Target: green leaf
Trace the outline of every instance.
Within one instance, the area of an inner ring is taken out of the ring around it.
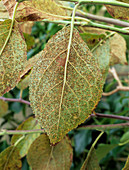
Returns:
[[[26,46],[26,44],[20,31],[17,22],[15,22],[14,28],[13,28],[11,36],[1,56],[0,57],[0,96],[7,92],[11,89],[15,87],[18,82],[20,81],[20,77],[24,69],[25,62],[27,61]],[[10,26],[12,21],[10,20],[5,20],[4,22],[0,22],[0,51],[1,51],[7,37],[9,32]]]
[[[87,157],[84,162],[81,168],[81,170],[100,170],[100,169],[97,157],[96,152],[96,150],[94,148],[96,144],[100,138],[103,134],[105,132],[101,132],[92,145],[88,153]]]
[[[21,158],[20,158],[18,150],[14,147],[16,146],[11,146],[9,147],[2,152],[0,154],[0,169],[3,170],[21,170],[22,165]]]
[[[42,134],[34,141],[29,150],[27,155],[27,159],[29,164],[32,168],[32,169],[39,170],[53,170],[51,169],[59,170],[66,169],[64,170],[69,170],[71,166],[72,160],[72,148],[69,140],[68,139],[68,138],[63,139],[61,142],[55,145],[54,146],[50,144],[50,141],[46,134]]]
[[[120,7],[114,6],[112,6],[106,5],[107,10],[111,16],[118,19],[129,20],[129,8]],[[118,0],[118,1],[126,3],[129,3],[129,1],[127,0]]]
[[[77,30],[74,28],[72,42],[68,65],[66,65],[67,48],[68,46],[70,31],[70,27],[66,27],[53,36],[53,37],[47,44],[44,50],[39,54],[41,55],[37,64],[33,67],[31,76],[30,81],[30,99],[32,108],[35,114],[37,119],[45,130],[50,138],[51,142],[55,143],[61,140],[71,129],[76,128],[80,124],[85,121],[95,108],[99,101],[101,96],[104,82],[102,78],[101,72],[98,65],[98,61],[92,54],[85,43],[81,38]]]
[[[28,51],[34,46],[35,42],[35,41],[34,37],[26,33],[23,33],[25,40],[25,41],[27,45],[27,51]]]
[[[119,145],[115,144],[99,144],[96,150],[96,154],[97,156],[98,162],[107,155],[110,151],[111,150],[115,148],[115,147]]]
[[[121,170],[129,170],[129,155],[126,162],[126,163],[123,169]]]
[[[0,100],[0,117],[3,117],[5,115],[8,110],[8,103],[2,100]]]
[[[40,134],[41,133],[36,133],[32,134],[29,134],[24,137],[25,138],[21,140],[17,145],[18,146],[16,146],[19,151],[20,156],[23,157],[27,154],[28,150],[33,142]],[[31,117],[29,118],[20,125],[18,126],[17,130],[29,130],[40,129],[40,128],[39,124],[36,124],[36,120],[33,118]],[[11,138],[11,143],[12,145],[16,143],[21,137],[23,135],[13,135],[12,140]]]
[[[23,76],[17,86],[17,88],[21,89],[19,90],[24,90],[25,89],[29,86],[30,78],[30,72],[26,75],[25,73],[25,76]]]
[[[108,73],[110,58],[110,44],[109,40],[106,40],[102,45],[97,48],[95,48],[97,49],[93,51],[93,55],[97,58],[98,58],[99,64],[100,69],[103,76],[103,80],[104,78],[105,80]]]
[[[123,133],[125,134],[121,137],[119,145],[124,145],[128,143],[129,143],[129,131],[125,133]]]
[[[59,16],[64,16],[64,18],[67,18],[65,9],[62,8],[57,5],[54,0],[28,0],[30,1],[25,1],[20,3],[17,9],[16,17],[15,17],[17,21],[39,21],[44,19],[55,20],[63,19]],[[14,6],[15,6],[16,2],[15,0],[2,0],[9,13],[10,17],[12,17]]]

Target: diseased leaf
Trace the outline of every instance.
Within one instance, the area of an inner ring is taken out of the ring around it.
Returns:
[[[80,35],[82,38],[87,44],[90,49],[94,49],[92,48],[97,45],[100,41],[106,37],[104,34],[96,34],[98,33],[94,34],[96,33],[90,33],[86,32],[84,33],[80,33]]]
[[[5,115],[8,110],[8,103],[2,100],[0,100],[0,117],[3,117]]]
[[[129,170],[129,155],[126,162],[126,163],[123,169],[121,170]]]
[[[17,9],[16,17],[15,17],[17,21],[39,21],[45,19],[54,20],[58,20],[62,18],[60,16],[66,16],[66,14],[65,10],[57,5],[54,0],[28,0],[30,1],[25,1],[20,3]],[[2,0],[9,13],[10,17],[12,17],[14,6],[15,6],[16,2],[15,0]],[[63,17],[65,18],[67,17]]]
[[[6,9],[2,2],[0,2],[0,19],[8,19],[9,18],[9,14]]]
[[[52,143],[55,143],[61,140],[67,132],[76,127],[80,124],[85,121],[95,108],[99,101],[101,96],[104,82],[102,78],[101,72],[98,65],[98,61],[92,54],[85,43],[79,35],[78,31],[74,28],[73,36],[68,65],[66,65],[67,48],[68,46],[70,31],[70,27],[66,27],[53,36],[53,37],[47,44],[44,50],[39,54],[41,55],[38,62],[33,68],[31,76],[30,85],[30,97],[31,105],[35,114],[37,119],[40,123],[47,133]]]
[[[112,36],[110,40],[111,52],[111,56],[112,56],[110,61],[110,65],[118,64],[119,63],[123,64],[127,64],[126,55],[126,42],[122,36],[116,33],[113,37]]]
[[[97,156],[98,162],[103,158],[113,149],[117,146],[119,145],[117,144],[99,144],[96,150],[96,154]]]
[[[31,34],[32,28],[34,24],[34,22],[33,21],[30,21],[26,22],[20,23],[20,27],[21,31],[27,34]]]
[[[25,62],[27,61],[26,46],[26,44],[19,29],[17,22],[16,21],[10,38],[1,56],[0,57],[0,96],[1,96],[8,91],[16,86],[17,82],[19,82],[20,78],[21,75],[24,69]],[[5,20],[4,22],[0,22],[0,51],[1,51],[4,44],[8,35],[11,23],[11,20]]]
[[[87,162],[84,164],[83,165],[81,168],[81,170],[101,170],[99,166],[98,159],[97,158],[96,151],[97,150],[93,149],[91,154]]]
[[[117,33],[111,37],[107,39],[106,40],[106,44],[108,39],[110,43],[110,44],[108,48],[110,48],[110,66],[112,66],[112,65],[120,63],[121,64],[127,64],[126,55],[126,42],[122,36]],[[79,30],[83,31],[85,32],[80,34],[83,39],[87,44],[91,50],[96,46],[99,41],[101,41],[101,40],[106,38],[107,34],[111,33],[113,32],[109,31],[108,32],[104,30],[100,29],[92,28],[86,28],[82,30],[81,30],[82,28],[83,27],[78,27]],[[101,48],[99,47],[99,49],[103,49]],[[101,62],[103,61],[101,60],[100,60]],[[105,39],[104,42],[105,44]]]
[[[9,147],[2,152],[0,154],[0,170],[21,170],[22,164],[22,162],[21,162],[18,150],[13,146],[11,146]]]
[[[108,73],[109,66],[110,60],[110,44],[109,39],[107,40],[102,44],[100,45],[102,46],[100,46],[93,51],[93,55],[97,58],[98,58],[99,64],[100,69],[103,76],[103,80],[104,78],[105,80]]]
[[[24,139],[23,139],[18,143],[16,147],[19,151],[20,157],[24,157],[27,154],[30,147],[34,140],[39,136],[40,136],[40,133],[36,133],[32,134],[29,134],[24,137]],[[29,130],[40,129],[40,128],[39,124],[36,124],[36,120],[33,118],[31,117],[29,118],[20,125],[18,126],[17,130]],[[11,143],[12,145],[16,143],[22,136],[23,135],[13,135],[12,140],[11,138]]]
[[[114,6],[106,5],[107,10],[111,16],[118,19],[129,20],[129,8],[122,7],[118,6],[120,7]],[[129,3],[129,0],[118,0],[118,1],[126,3]]]
[[[72,152],[72,148],[69,140],[67,139],[69,138],[65,138],[60,142],[54,146],[53,147],[50,143],[50,141],[46,134],[42,134],[33,142],[28,152],[27,159],[29,164],[32,168],[34,170],[63,170],[61,169],[69,170],[71,166],[72,161],[72,157],[73,153]]]

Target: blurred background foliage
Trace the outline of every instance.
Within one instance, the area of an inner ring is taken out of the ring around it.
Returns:
[[[123,168],[126,160],[129,153],[129,142],[123,145],[119,145],[122,136],[126,134],[127,141],[129,141],[129,137],[128,128],[121,129],[117,129],[107,130],[96,145],[96,150],[98,159],[102,170],[119,170]],[[71,168],[71,170],[79,170],[86,157],[87,154],[92,144],[100,132],[96,130],[90,130],[84,129],[82,130],[73,130],[69,132],[69,136],[72,142],[73,152],[74,152],[73,161]],[[129,116],[129,92],[118,92],[108,97],[104,97],[103,96],[96,109],[96,112],[106,114],[114,114],[124,116]],[[31,35],[34,39],[34,45],[28,51],[27,57],[28,59],[32,57],[36,54],[43,50],[48,40],[59,30],[64,26],[50,23],[35,22],[32,28]],[[0,112],[0,124],[1,128],[10,129],[15,129],[24,120],[31,115],[33,115],[31,108],[27,105],[21,103],[15,102],[8,102],[8,108],[4,112],[4,114]],[[81,7],[83,11],[107,17],[111,17],[106,10],[105,6],[97,5],[85,5]],[[91,125],[97,125],[110,124],[123,123],[126,121],[112,119],[102,118],[90,118],[84,123]],[[128,66],[118,64],[115,67],[122,81],[125,85],[129,85],[129,71]],[[107,92],[113,90],[116,86],[116,82],[111,75],[108,75],[104,88],[104,91]],[[0,136],[0,152],[7,148],[10,144],[11,135],[7,136]],[[16,86],[14,89],[4,95],[4,97],[11,98],[20,98],[20,91]],[[23,90],[22,97],[25,100],[29,100],[29,87]],[[129,36],[125,35],[122,35],[125,39],[127,43],[127,51],[126,53],[128,61],[129,57]],[[25,156],[22,160],[23,164],[22,170],[29,170],[30,168],[27,162]]]

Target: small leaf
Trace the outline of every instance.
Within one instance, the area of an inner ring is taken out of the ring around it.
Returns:
[[[15,87],[18,82],[20,81],[20,77],[24,69],[25,62],[27,61],[26,46],[26,44],[20,31],[17,22],[15,22],[14,28],[13,28],[11,36],[1,56],[0,57],[0,96],[7,92],[11,89]],[[11,20],[5,20],[4,22],[0,22],[0,51],[1,51],[6,39],[8,35],[11,23]]]
[[[100,45],[102,46],[100,46],[93,51],[93,55],[97,58],[98,58],[99,64],[100,69],[103,76],[103,80],[104,78],[105,80],[108,73],[110,58],[110,44],[109,40],[107,40],[102,44]]]
[[[39,21],[45,19],[54,20],[56,20],[63,19],[59,16],[64,16],[65,19],[66,17],[67,19],[65,10],[57,5],[54,0],[28,0],[30,1],[25,1],[20,3],[17,9],[16,17],[15,17],[17,21]],[[12,17],[14,7],[16,3],[16,1],[14,0],[2,0],[9,13],[10,17]]]
[[[41,55],[37,64],[33,67],[31,76],[30,81],[30,99],[32,108],[35,114],[37,119],[45,130],[50,138],[51,142],[55,143],[61,140],[71,129],[76,128],[80,124],[85,121],[95,108],[99,101],[101,96],[104,82],[102,78],[101,72],[98,65],[98,60],[94,57],[85,43],[81,38],[77,30],[74,29],[72,42],[70,54],[68,62],[67,68],[65,68],[66,62],[67,50],[69,39],[70,31],[70,27],[66,27],[53,36],[53,37],[47,44],[44,50],[39,54]],[[66,69],[66,74],[63,73]],[[66,83],[64,80],[66,77]]]
[[[28,153],[28,150],[33,142],[40,134],[41,133],[33,133],[35,134],[30,134],[26,135],[24,139],[23,139],[18,143],[16,147],[19,151],[20,156],[23,157]],[[40,128],[39,124],[36,124],[36,120],[33,118],[31,117],[29,118],[20,125],[18,126],[17,130],[27,130],[40,129]],[[12,140],[11,138],[11,143],[12,145],[16,143],[21,137],[23,135],[13,135]]]
[[[2,100],[0,100],[0,117],[3,117],[5,115],[8,110],[8,103]]]
[[[129,131],[125,133],[123,133],[125,134],[121,137],[119,145],[123,145],[129,143]]]
[[[106,5],[107,10],[111,16],[118,19],[129,20],[129,8],[122,7],[118,6],[120,7],[114,6]],[[118,1],[126,3],[129,3],[129,1],[127,0],[118,0]]]
[[[63,139],[62,141],[54,146],[51,145],[48,136],[44,134],[42,134],[34,141],[30,148],[28,152],[27,159],[29,164],[32,168],[34,170],[54,170],[52,169],[59,170],[63,170],[61,169],[69,170],[71,166],[72,160],[72,148],[69,140],[68,139],[68,138]]]
[[[97,156],[98,162],[103,158],[113,149],[117,146],[119,145],[115,144],[99,144],[96,150],[96,154]]]
[[[121,170],[129,170],[129,155],[126,162],[126,163],[123,169]]]
[[[94,33],[84,32],[86,33],[80,33],[80,35],[82,38],[87,44],[90,49],[94,49],[92,48],[97,45],[100,41],[106,37],[104,34],[100,34]]]
[[[21,170],[22,165],[21,158],[20,158],[18,150],[14,147],[16,146],[11,146],[9,147],[2,152],[0,154],[0,170]]]
[[[22,90],[26,89],[29,85],[30,80],[29,82],[30,78],[30,71],[29,74],[26,75],[25,73],[25,76],[22,77],[20,81],[17,85],[17,89],[18,87],[21,91]]]
[[[97,150],[93,149],[91,154],[86,164],[83,164],[82,168],[81,166],[81,170],[101,170],[99,166],[98,159],[97,158],[96,151]]]
[[[112,56],[110,60],[110,65],[119,64],[117,63],[123,64],[127,64],[126,55],[126,42],[122,36],[116,33],[113,37],[112,36],[110,40],[111,52],[111,56]]]
[[[6,9],[2,2],[0,2],[0,19],[8,19],[9,18],[9,14]]]
[[[25,40],[25,41],[27,45],[27,51],[28,51],[34,46],[35,42],[35,41],[34,37],[26,33],[23,33]]]

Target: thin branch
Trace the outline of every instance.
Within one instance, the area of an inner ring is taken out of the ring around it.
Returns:
[[[12,102],[18,102],[30,105],[30,102],[22,99],[14,99],[10,98],[0,97],[1,100]]]
[[[129,87],[123,86],[117,86],[116,89],[113,90],[109,92],[101,94],[104,96],[109,96],[119,91],[129,91]]]
[[[113,66],[110,70],[109,68],[109,71],[113,76],[116,80],[118,84],[118,86],[116,87],[117,88],[109,92],[101,94],[104,96],[109,96],[119,91],[129,91],[129,87],[125,86],[123,86],[120,79],[119,80],[119,76],[118,76],[116,71],[114,67]]]
[[[129,127],[129,123],[121,123],[119,124],[114,124],[100,125],[83,125],[77,128],[78,130],[81,129],[90,129],[91,130],[92,129],[105,130],[119,128],[128,128]]]
[[[109,71],[117,81],[117,82],[119,86],[123,86],[120,79],[119,78],[116,71],[114,67],[113,67],[109,69]]]
[[[102,24],[95,23],[91,21],[86,21],[88,22],[84,21],[78,21],[74,22],[74,25],[80,26],[91,27],[99,28],[108,30],[113,31],[124,34],[129,35],[129,31],[128,30],[119,28],[106,25]],[[68,25],[66,24],[71,24],[71,21],[61,20],[55,21],[51,21],[47,19],[45,19],[41,21],[49,23],[61,24]],[[78,18],[80,17],[74,19],[85,20],[87,19],[84,18],[80,18],[82,17]]]
[[[120,116],[111,114],[107,114],[95,113],[96,114],[91,114],[91,117],[95,117],[100,118],[98,117],[103,118],[115,119],[119,119],[122,120],[129,121],[129,117],[125,116]]]
[[[80,16],[81,17],[90,19],[98,21],[105,22],[107,23],[116,25],[124,27],[129,27],[129,23],[128,22],[120,21],[121,20],[111,18],[99,16],[88,13],[86,13],[82,11],[81,12],[80,14],[80,9],[79,11],[78,9],[79,12],[76,12],[76,16]]]
[[[0,131],[0,136],[6,135],[10,135],[21,134],[23,135],[37,133],[44,133],[44,130],[42,129],[28,130],[8,130],[4,129]]]
[[[107,0],[105,1],[99,0],[60,0],[62,1],[77,2],[81,5],[82,4],[92,4],[90,5],[94,4],[107,5],[118,6],[122,7],[129,8],[129,4],[127,3],[121,2],[114,0],[115,1],[111,0]]]

